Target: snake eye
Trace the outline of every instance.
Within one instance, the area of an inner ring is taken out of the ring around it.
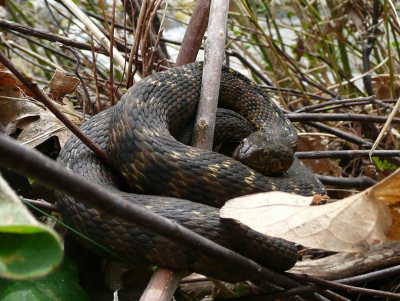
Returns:
[[[270,150],[268,149],[264,149],[262,153],[263,158],[266,158],[264,159],[268,158],[269,154],[270,154]]]

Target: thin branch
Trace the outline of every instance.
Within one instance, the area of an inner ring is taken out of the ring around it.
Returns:
[[[347,158],[351,159],[365,157],[369,157],[369,150],[343,150],[339,151],[314,151],[296,152],[296,156],[300,159],[319,159],[323,158],[338,159],[342,159]],[[400,150],[378,150],[373,153],[373,157],[400,157]]]
[[[15,31],[42,39],[54,42],[59,42],[65,45],[84,50],[91,51],[91,45],[84,43],[80,43],[73,39],[67,38],[51,33],[40,30],[27,26],[22,25],[17,23],[10,22],[4,19],[0,19],[0,28],[7,29],[5,30]],[[104,48],[100,46],[94,46],[96,52],[106,54],[108,54]]]
[[[400,272],[400,265],[372,272],[362,275],[346,278],[334,281],[336,283],[348,284],[355,285],[357,284],[375,280],[394,275],[398,275]]]
[[[320,285],[320,286],[332,289],[343,290],[351,294],[355,294],[368,295],[377,297],[381,297],[390,298],[393,300],[400,300],[400,295],[398,294],[386,292],[370,289],[361,288],[330,281],[307,275],[301,275],[285,273],[290,277],[299,281],[310,282]]]
[[[325,185],[329,185],[338,187],[355,188],[364,189],[372,186],[376,184],[378,182],[367,176],[362,176],[355,178],[343,178],[327,176],[319,175],[314,175]]]
[[[336,113],[332,114],[326,113],[327,114],[307,113],[296,113],[290,114],[285,115],[293,122],[300,121],[354,121],[369,122],[384,123],[389,119],[385,116],[379,116],[360,114],[342,114]],[[400,124],[400,118],[393,118],[392,123],[395,124]]]
[[[68,46],[61,44],[59,44],[59,47],[65,49],[70,50],[68,51],[72,52],[76,59],[74,70],[75,74],[78,78],[79,79],[81,84],[84,91],[85,97],[83,101],[83,107],[82,105],[83,115],[83,120],[86,120],[85,116],[86,110],[86,104],[89,104],[90,106],[90,96],[86,86],[83,79],[78,71],[80,63],[80,57],[77,51]]]

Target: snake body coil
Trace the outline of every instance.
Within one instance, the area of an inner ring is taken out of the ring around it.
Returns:
[[[120,176],[115,174],[108,168],[83,144],[75,137],[71,138],[61,151],[58,161],[82,176],[118,194],[125,199],[173,220],[213,241],[218,243],[275,270],[282,271],[289,269],[296,261],[296,247],[291,243],[260,234],[233,220],[219,218],[217,209],[229,199],[248,194],[266,191],[285,191],[305,195],[321,194],[325,192],[321,183],[297,160],[287,173],[279,177],[267,177],[232,159],[219,154],[189,147],[176,141],[172,136],[178,133],[193,116],[199,99],[202,73],[202,63],[195,63],[152,75],[142,80],[127,92],[117,106],[111,108],[92,118],[81,127],[83,131],[117,162],[122,176],[135,193],[123,192],[117,188],[120,182]],[[118,220],[100,217],[95,210],[88,208],[65,195],[59,195],[58,207],[67,224],[130,261],[145,260],[157,265],[180,269],[187,269],[226,281],[244,280],[249,276],[236,274],[234,269],[205,256],[196,250],[191,250]],[[236,111],[246,118],[258,132],[273,139],[277,136],[294,150],[297,146],[297,136],[294,128],[272,101],[247,78],[226,67],[222,69],[219,106]],[[91,244],[81,240],[86,247],[98,253],[98,249]]]

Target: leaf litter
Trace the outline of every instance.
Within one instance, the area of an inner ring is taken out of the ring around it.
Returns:
[[[373,244],[386,242],[388,240],[399,240],[400,232],[400,216],[399,212],[400,204],[400,170],[397,171],[372,187],[364,191],[338,201],[323,205],[310,206],[314,197],[304,197],[281,192],[269,192],[236,198],[228,201],[220,211],[221,218],[228,218],[235,219],[264,234],[285,239],[309,247],[338,252],[366,252]]]

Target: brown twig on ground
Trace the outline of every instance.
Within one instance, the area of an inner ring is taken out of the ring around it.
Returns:
[[[353,188],[357,188],[364,189],[372,186],[377,183],[376,181],[369,177],[365,176],[360,176],[356,178],[347,178],[349,177],[343,178],[329,176],[319,175],[314,175],[325,185],[329,185],[338,187]]]
[[[309,283],[314,283],[324,288],[343,290],[351,294],[368,295],[378,297],[390,298],[393,300],[400,300],[400,295],[398,294],[386,292],[370,289],[361,288],[330,281],[311,276],[303,274],[302,275],[287,273],[285,274],[296,280]]]
[[[109,166],[114,167],[114,161],[106,154],[86,135],[65,115],[58,109],[51,99],[49,99],[39,87],[36,81],[26,78],[6,56],[0,51],[0,61],[35,95],[37,99],[45,105],[53,114],[85,144],[104,162]]]
[[[275,300],[283,298],[292,297],[296,296],[296,295],[305,297],[311,293],[315,292],[315,288],[311,286],[304,286],[302,287],[294,288],[278,292],[256,295],[241,297],[229,298],[228,300],[231,301],[254,301]],[[219,298],[215,298],[214,301],[220,301],[227,300],[226,298],[223,299]]]
[[[147,286],[140,299],[140,301],[148,301],[153,300],[166,301],[170,301],[172,298],[176,289],[178,288],[181,278],[185,276],[186,271],[169,269],[160,267],[158,267],[154,272]]]
[[[342,279],[334,281],[336,283],[348,284],[352,284],[353,285],[370,281],[372,281],[386,277],[399,274],[400,272],[400,265],[396,266],[369,273],[357,276]]]
[[[92,183],[37,152],[19,144],[9,137],[0,135],[0,166],[10,168],[16,172],[37,180],[47,186],[65,193],[90,207],[94,208],[111,216],[118,216],[119,219],[127,221],[142,229],[164,236],[179,245],[183,245],[221,262],[221,269],[226,267],[230,268],[235,267],[239,273],[247,278],[257,278],[264,279],[284,288],[300,287],[301,285],[285,276],[268,269],[239,254],[210,241],[203,237],[177,224],[146,209],[128,202],[104,188]],[[318,295],[314,295],[308,300],[326,300]]]
[[[347,253],[340,253],[314,260],[306,260],[300,261],[288,272],[299,274],[307,274],[324,279],[335,280],[351,277],[358,278],[361,274],[373,271],[394,265],[400,265],[400,242],[388,242],[386,243],[373,245],[370,250],[364,253],[360,253],[356,255]],[[348,284],[356,284],[351,282],[351,278],[350,279]]]
[[[52,211],[58,212],[58,209],[56,204],[54,204],[47,202],[42,199],[35,200],[24,198],[22,198],[22,200],[35,206],[40,208]]]

